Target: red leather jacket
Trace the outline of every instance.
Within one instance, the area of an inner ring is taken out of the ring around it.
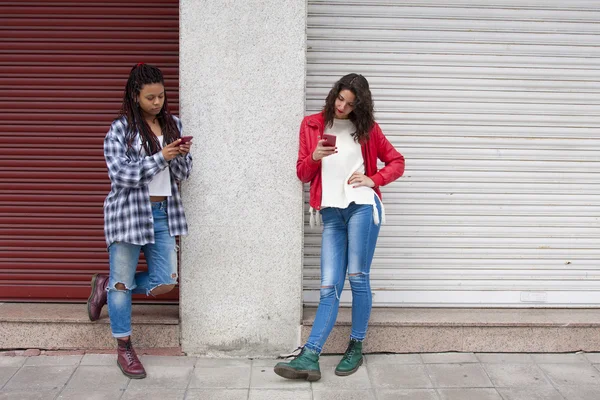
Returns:
[[[377,123],[375,123],[369,134],[369,139],[360,144],[365,165],[365,175],[372,179],[375,184],[374,190],[381,199],[381,193],[379,187],[394,181],[403,174],[405,165],[404,158],[385,137]],[[310,182],[310,206],[317,210],[321,209],[322,191],[321,168],[321,160],[313,161],[312,155],[324,131],[325,120],[322,112],[305,117],[302,122],[299,135],[299,149],[297,163],[297,176],[304,183]],[[385,163],[385,167],[377,171],[377,158]]]

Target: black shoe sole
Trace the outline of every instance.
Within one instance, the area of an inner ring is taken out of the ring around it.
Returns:
[[[318,381],[321,377],[320,371],[308,370],[297,370],[290,367],[284,366],[276,366],[273,371],[278,375],[284,378],[291,379],[302,379],[311,382]]]
[[[94,274],[91,280],[91,292],[89,298],[88,296],[87,306],[88,316],[91,322],[98,320],[92,318],[91,311],[90,306],[91,308],[91,301],[96,289],[96,285],[98,276],[100,274]]]
[[[336,368],[335,373],[335,375],[340,376],[347,376],[351,375],[356,372],[363,363],[363,358],[361,358],[356,367],[352,370],[345,372],[338,371]]]
[[[117,360],[117,364],[123,374],[128,377],[132,379],[143,379],[147,377],[146,373],[142,374],[134,375],[135,374],[130,374],[124,371],[121,365],[120,365]]]

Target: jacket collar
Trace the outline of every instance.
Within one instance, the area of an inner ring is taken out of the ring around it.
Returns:
[[[324,129],[324,124],[325,124],[323,111],[319,113],[315,114],[309,116],[307,122],[308,125],[314,127],[318,128],[322,130]]]

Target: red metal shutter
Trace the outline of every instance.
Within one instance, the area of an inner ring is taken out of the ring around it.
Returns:
[[[108,261],[103,232],[103,200],[110,189],[102,149],[104,136],[119,110],[124,86],[130,69],[137,61],[158,65],[164,73],[171,111],[178,114],[178,33],[179,15],[178,0],[80,1],[64,0],[60,1],[0,1],[0,195],[0,300],[25,301],[82,301],[89,295],[89,279],[94,272],[108,271]],[[178,295],[175,290],[167,299],[176,300]]]

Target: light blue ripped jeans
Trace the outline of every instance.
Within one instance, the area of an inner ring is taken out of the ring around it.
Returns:
[[[163,285],[177,284],[177,252],[175,238],[169,235],[167,211],[167,201],[166,201],[152,203],[152,208],[154,225],[155,243],[147,244],[143,246],[120,242],[114,242],[109,247],[110,271],[108,289],[108,310],[113,337],[117,338],[131,336],[131,328],[132,294],[144,294],[149,296],[154,288]],[[148,266],[148,272],[135,272],[139,261],[140,251],[144,253]],[[119,283],[123,283],[128,290],[119,290],[114,287]]]
[[[345,209],[330,207],[322,209],[321,214],[324,227],[322,237],[321,264],[321,279],[320,300],[312,330],[305,347],[320,354],[337,318],[340,299],[347,271],[352,293],[352,321],[351,338],[362,342],[365,338],[372,306],[372,297],[370,283],[370,269],[380,228],[374,222],[372,205],[359,205],[352,203]],[[382,221],[381,204],[377,196],[375,196],[379,221]]]

